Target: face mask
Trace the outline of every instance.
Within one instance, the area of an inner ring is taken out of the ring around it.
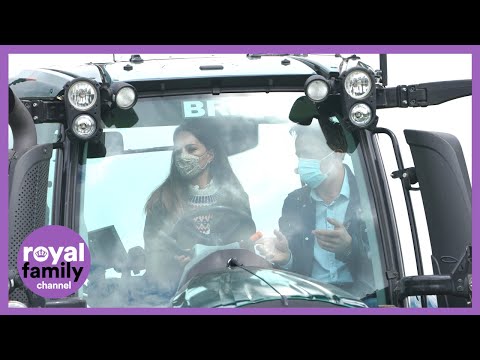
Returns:
[[[331,153],[319,160],[315,159],[311,159],[299,158],[298,171],[301,180],[308,186],[313,189],[317,188],[327,177],[330,171],[323,173],[320,167],[321,161],[322,161],[334,153],[334,150]]]
[[[181,153],[175,156],[175,165],[181,176],[185,178],[190,179],[194,178],[202,172],[206,167],[208,163],[203,167],[201,167],[200,162],[201,158],[207,154],[207,152],[201,156],[196,156],[191,154]]]

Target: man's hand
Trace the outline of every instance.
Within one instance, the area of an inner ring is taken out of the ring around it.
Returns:
[[[332,218],[327,218],[327,220],[330,224],[334,225],[334,230],[313,230],[312,232],[315,236],[319,246],[325,250],[332,252],[339,255],[343,255],[351,251],[352,238],[347,231],[343,224],[336,220]]]
[[[265,259],[278,265],[285,265],[289,261],[291,254],[286,237],[278,230],[274,230],[274,237],[263,237],[255,241],[255,248],[261,256],[265,256]]]

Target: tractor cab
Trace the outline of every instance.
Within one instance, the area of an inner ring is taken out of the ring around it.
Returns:
[[[404,130],[416,167],[405,169],[394,133],[378,126],[378,109],[432,106],[472,94],[472,80],[449,81],[388,87],[386,57],[380,54],[380,69],[374,69],[356,57],[322,57],[322,62],[308,55],[249,54],[245,55],[172,58],[132,56],[127,60],[70,67],[25,70],[9,81],[9,122],[13,142],[9,154],[9,298],[31,307],[408,307],[408,296],[421,296],[423,306],[427,306],[427,296],[437,296],[439,307],[471,307],[471,185],[459,141],[452,135],[430,131]],[[80,290],[63,299],[44,299],[23,286],[16,272],[17,253],[22,242],[34,229],[50,225],[61,225],[76,231],[87,243],[92,259],[89,277]],[[392,175],[400,180],[408,210],[418,276],[405,276],[395,215],[377,137],[378,133],[390,136],[398,170]],[[421,192],[430,236],[434,275],[424,275],[410,193],[418,188]],[[268,257],[256,242],[257,238],[278,238],[280,230],[293,255],[282,262]],[[312,191],[337,171],[341,176],[336,197],[329,202]],[[338,249],[329,238],[335,236],[346,240],[345,249]]]

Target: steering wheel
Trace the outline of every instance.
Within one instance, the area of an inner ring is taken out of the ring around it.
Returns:
[[[225,245],[243,240],[247,240],[256,230],[256,226],[251,216],[245,212],[228,206],[206,206],[186,213],[177,221],[170,235],[176,239],[178,247],[182,249],[191,249],[194,245],[198,243],[211,246],[216,245]]]

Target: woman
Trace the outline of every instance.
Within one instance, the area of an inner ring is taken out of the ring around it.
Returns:
[[[231,238],[222,240],[220,227],[239,225],[228,222],[250,218],[251,214],[248,196],[233,172],[227,156],[220,143],[221,137],[217,132],[218,126],[201,120],[183,122],[175,131],[173,136],[174,146],[169,176],[150,196],[145,206],[146,218],[144,233],[147,276],[160,288],[172,295],[175,290],[185,265],[190,259],[189,252],[194,242],[202,242],[208,244],[218,244],[224,240],[231,242]],[[217,208],[220,206],[229,208]]]

